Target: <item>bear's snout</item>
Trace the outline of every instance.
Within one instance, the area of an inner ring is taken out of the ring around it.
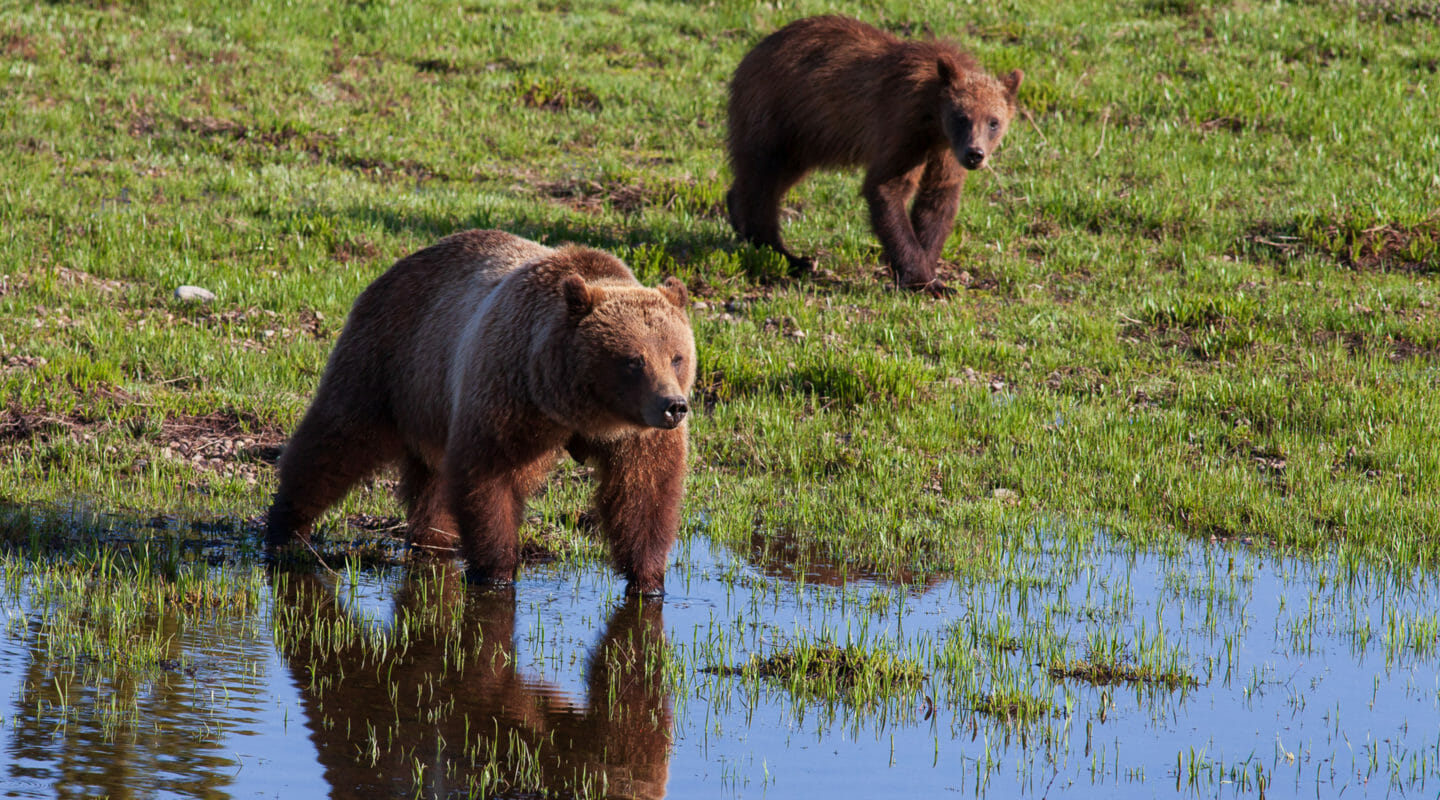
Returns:
[[[678,427],[688,414],[688,400],[682,395],[673,395],[660,398],[655,405],[650,421],[652,427],[671,429]]]
[[[984,149],[979,147],[970,147],[964,153],[961,159],[962,165],[969,170],[974,170],[980,168],[984,161],[986,155]]]

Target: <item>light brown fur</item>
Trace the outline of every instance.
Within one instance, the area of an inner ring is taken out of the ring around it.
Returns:
[[[951,230],[966,170],[981,168],[1002,139],[1016,110],[1015,96],[1023,76],[1018,69],[999,80],[984,72],[971,56],[942,41],[904,41],[855,19],[822,15],[797,21],[763,39],[740,63],[731,82],[728,146],[735,183],[726,198],[732,224],[742,239],[780,251],[796,272],[810,270],[811,262],[786,250],[779,233],[779,205],[786,192],[813,168],[864,165],[867,170],[862,191],[869,205],[871,222],[898,285],[939,295],[947,290],[935,275],[936,262]]]
[[[268,540],[273,547],[309,533],[315,519],[359,481],[387,463],[400,463],[412,545],[438,549],[461,548],[473,573],[484,579],[513,581],[518,564],[518,531],[526,498],[536,490],[564,448],[598,467],[596,505],[614,562],[636,593],[662,593],[665,561],[678,529],[686,456],[686,397],[694,380],[695,356],[683,284],[672,278],[656,290],[639,285],[623,263],[607,253],[580,247],[553,249],[498,231],[467,231],[400,260],[358,298],[308,411],[281,456],[279,489],[269,515]]]

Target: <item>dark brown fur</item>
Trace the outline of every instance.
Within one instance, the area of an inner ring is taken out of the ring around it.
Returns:
[[[672,277],[657,290],[640,286],[622,262],[607,253],[578,247],[551,249],[499,231],[468,231],[400,260],[360,295],[333,352],[312,404],[281,456],[278,491],[268,519],[268,542],[274,547],[308,534],[316,518],[363,479],[388,463],[400,464],[412,545],[437,549],[461,548],[473,573],[487,580],[513,581],[519,563],[518,532],[525,504],[564,449],[597,467],[596,506],[614,561],[634,593],[661,593],[668,552],[678,531],[686,458],[686,397],[694,379],[694,347],[685,308],[686,288]]]
[[[726,199],[732,224],[740,237],[783,253],[795,271],[809,271],[811,262],[786,250],[779,233],[779,205],[786,192],[813,168],[864,165],[867,170],[862,191],[869,205],[871,222],[898,285],[938,294],[947,290],[934,274],[940,252],[952,228],[966,169],[980,168],[1000,142],[1016,110],[1015,94],[1024,75],[1017,69],[1000,81],[984,72],[973,58],[942,41],[905,41],[856,20],[834,15],[801,19],[768,36],[744,57],[732,78],[729,108],[729,152],[735,182]]]

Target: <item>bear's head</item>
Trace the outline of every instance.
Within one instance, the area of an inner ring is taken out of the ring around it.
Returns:
[[[977,69],[965,69],[958,63],[942,57],[937,63],[941,84],[939,112],[942,126],[956,160],[967,170],[979,169],[985,164],[987,157],[997,149],[1017,110],[1016,96],[1024,73],[1018,69],[999,79]]]
[[[672,276],[656,288],[608,283],[588,283],[578,274],[566,277],[561,285],[575,332],[578,369],[586,373],[575,377],[594,391],[596,401],[613,416],[638,426],[672,430],[682,424],[689,412],[688,395],[695,379],[696,355],[691,327],[686,312],[688,293],[684,284]]]

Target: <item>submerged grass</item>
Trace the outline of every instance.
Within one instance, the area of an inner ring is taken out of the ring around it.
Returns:
[[[1021,725],[1037,722],[1055,714],[1053,707],[1049,702],[1019,689],[1007,689],[976,698],[973,705],[975,711],[1006,723]]]
[[[1177,670],[1161,670],[1120,662],[1099,662],[1088,660],[1077,660],[1051,665],[1047,670],[1052,677],[1074,679],[1097,685],[1130,684],[1159,684],[1171,689],[1195,686],[1196,681],[1192,676]]]
[[[871,707],[884,701],[914,697],[926,676],[922,665],[911,657],[895,653],[880,645],[869,647],[856,643],[840,644],[823,638],[818,640],[793,642],[766,656],[755,654],[745,663],[733,666],[713,665],[703,670],[718,675],[734,675],[753,682],[761,678],[785,690],[801,703],[818,700],[832,702],[841,701],[859,708]]]

